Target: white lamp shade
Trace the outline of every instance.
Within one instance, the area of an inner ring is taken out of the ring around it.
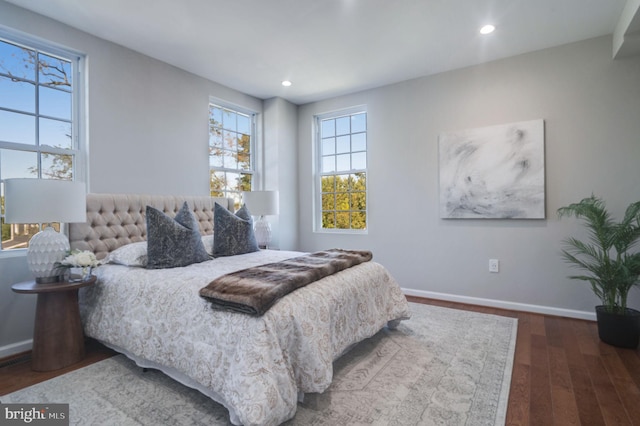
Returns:
[[[242,193],[243,201],[250,213],[256,216],[273,215],[277,215],[279,211],[279,195],[278,191],[251,191]]]
[[[86,222],[86,193],[84,183],[56,180],[32,179],[6,179],[5,184],[5,222],[10,223],[18,223],[27,224],[61,222]],[[35,234],[30,240],[27,255],[27,263],[38,284],[62,281],[61,272],[58,263],[63,260],[69,248],[69,242],[66,236],[49,227]]]
[[[58,180],[34,179],[5,179],[5,223],[17,223],[86,222],[86,192],[84,183]]]

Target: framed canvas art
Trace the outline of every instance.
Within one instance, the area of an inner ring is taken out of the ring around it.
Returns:
[[[449,219],[462,218],[507,219],[545,219],[544,126],[544,120],[536,120],[440,133],[439,139],[439,179],[440,217]]]

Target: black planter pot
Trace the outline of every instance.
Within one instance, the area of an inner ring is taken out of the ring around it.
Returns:
[[[599,339],[608,344],[619,347],[636,349],[640,340],[640,311],[629,308],[626,309],[626,315],[606,312],[604,305],[596,306],[596,310]]]

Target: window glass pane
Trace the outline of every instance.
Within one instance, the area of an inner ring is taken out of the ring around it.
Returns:
[[[71,62],[49,56],[45,54],[39,53],[39,83],[44,85],[70,89],[72,86],[72,73]]]
[[[321,181],[322,191],[323,192],[334,192],[335,190],[335,176],[331,175],[332,176],[323,176]]]
[[[251,170],[250,140],[250,136],[245,134],[239,134],[237,140],[238,153],[237,154],[238,167],[243,170]]]
[[[336,191],[339,192],[345,192],[349,191],[349,175],[337,175],[336,177],[335,175],[336,183]]]
[[[0,141],[4,141],[31,145],[35,145],[35,117],[29,115],[16,113],[0,110]]]
[[[346,171],[351,170],[350,159],[351,155],[349,154],[344,154],[342,155],[337,155],[336,158],[336,171]]]
[[[357,134],[353,134],[351,137],[351,148],[353,152],[362,151],[366,150],[366,134],[364,133],[359,133]]]
[[[213,168],[222,168],[223,166],[223,157],[220,150],[215,150],[216,153],[209,156],[209,166]]]
[[[39,121],[39,140],[41,146],[49,146],[66,149],[73,149],[71,123],[62,121],[40,118]]]
[[[326,194],[322,194],[322,210],[334,210],[336,209],[335,198],[335,194],[333,193],[330,193]]]
[[[365,173],[358,173],[350,175],[349,180],[350,178],[349,186],[350,190],[355,191],[365,191],[366,189],[366,177]]]
[[[16,80],[12,80],[8,77],[0,76],[0,93],[2,94],[0,97],[0,107],[33,113],[35,113],[35,84]],[[0,64],[2,59],[0,55]]]
[[[251,180],[252,182],[252,175],[250,174],[241,174],[240,177],[239,184],[239,188],[237,188],[241,191],[251,191],[252,189]]]
[[[361,152],[357,153],[351,154],[352,158],[352,169],[357,170],[367,169],[366,168],[366,152]]]
[[[235,173],[227,172],[226,175],[227,181],[227,185],[228,189],[235,191],[241,191],[242,184],[241,175],[240,173]]]
[[[233,151],[237,150],[237,142],[236,133],[234,132],[224,131],[224,148],[229,150],[233,150]]]
[[[336,152],[339,153],[346,153],[350,152],[351,149],[350,144],[350,136],[346,135],[348,136],[342,136],[338,137],[336,143],[337,147]]]
[[[222,109],[218,107],[212,106],[210,106],[210,121],[212,126],[221,127],[222,125]]]
[[[350,229],[350,216],[349,212],[336,212],[336,228],[341,229]]]
[[[322,158],[322,173],[327,173],[336,171],[335,160],[335,156],[327,156]]]
[[[354,229],[366,229],[366,212],[355,212],[351,213],[351,228]]]
[[[359,113],[361,114],[356,114],[351,116],[351,132],[353,133],[364,132],[366,131],[366,114],[364,113]]]
[[[251,130],[250,125],[250,117],[241,114],[237,114],[237,131],[244,134],[249,135]]]
[[[324,155],[328,155],[335,154],[335,138],[326,138],[322,140],[322,154]]]
[[[41,158],[42,178],[45,179],[68,180],[73,180],[73,155],[65,155],[42,153]]]
[[[3,217],[0,221],[2,230],[2,243],[1,247],[3,250],[10,249],[23,249],[28,247],[28,243],[32,236],[39,232],[39,224],[6,224]]]
[[[347,116],[345,117],[341,117],[336,119],[336,134],[339,135],[345,135],[350,133],[350,118],[351,117]]]
[[[322,227],[325,229],[331,229],[335,228],[335,214],[332,210],[331,212],[323,212],[322,215]]]
[[[354,210],[366,210],[366,193],[364,192],[354,192],[352,193],[351,194],[351,209]]]
[[[321,123],[321,129],[322,137],[331,137],[335,136],[335,122],[334,118],[329,120],[323,120]]]
[[[12,44],[0,41],[0,58],[3,58],[0,62],[0,73],[7,74],[14,77],[27,79],[31,81],[35,81],[35,53],[34,51],[19,47]]]
[[[0,179],[19,178],[37,178],[37,153],[33,152],[19,151],[4,149],[0,149]]]
[[[72,94],[69,92],[53,89],[46,87],[40,86],[39,95],[39,114],[69,120],[71,119],[72,98]]]
[[[226,109],[223,112],[223,128],[226,130],[231,130],[235,132],[237,130],[236,119],[236,113]]]
[[[222,147],[223,143],[222,133],[220,129],[215,127],[211,126],[209,136],[209,144],[211,147],[215,147],[217,148]]]
[[[210,180],[211,196],[223,196],[223,192],[226,187],[226,173],[212,170],[210,172]]]
[[[235,152],[227,150],[223,150],[222,152],[223,162],[223,166],[226,168],[233,169],[238,169],[237,155]]]

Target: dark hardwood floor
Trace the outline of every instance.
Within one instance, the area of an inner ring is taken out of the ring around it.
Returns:
[[[615,348],[599,341],[595,322],[434,300],[408,296],[408,301],[518,318],[518,332],[506,422],[507,425],[583,425],[587,426],[608,425],[640,425],[640,349],[635,350]],[[31,371],[28,359],[21,361],[19,356],[11,365],[0,368],[0,396],[65,373],[112,356],[114,352],[91,340],[87,340],[87,357],[82,362],[58,371],[41,373]]]

